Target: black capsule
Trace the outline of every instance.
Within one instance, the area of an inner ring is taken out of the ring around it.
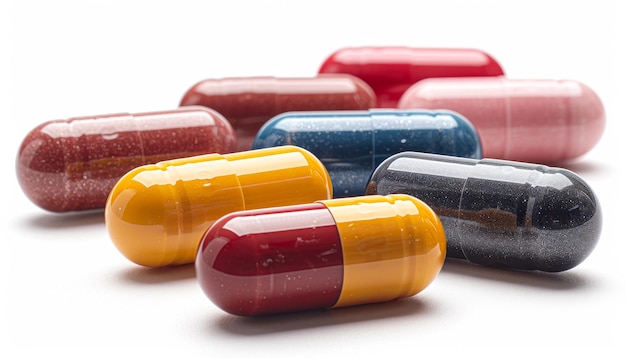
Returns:
[[[488,159],[480,160],[414,152],[404,152],[393,156],[382,162],[373,173],[368,183],[366,194],[386,195],[394,193],[413,195],[426,203],[440,216],[446,235],[448,248],[447,257],[466,260],[479,264],[526,270],[558,272],[573,268],[586,259],[595,247],[601,233],[602,217],[599,203],[591,188],[577,175],[568,170],[527,163]]]

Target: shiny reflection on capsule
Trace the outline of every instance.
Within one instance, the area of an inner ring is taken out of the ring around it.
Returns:
[[[326,167],[332,180],[335,198],[363,195],[367,181],[377,165],[390,156],[403,151],[413,151],[442,154],[473,158],[482,158],[481,141],[471,123],[458,113],[444,110],[415,110],[374,109],[366,111],[318,111],[290,112],[278,115],[267,122],[259,131],[251,148],[257,149],[288,144],[305,148],[317,156]]]
[[[367,196],[319,201],[315,203],[236,212],[226,215],[214,223],[203,236],[196,261],[196,273],[201,287],[210,300],[222,310],[236,315],[251,316],[316,309],[332,308],[387,301],[415,295],[430,284],[442,268],[446,249],[445,237],[441,223],[433,211],[421,201],[408,195],[390,195],[388,196]]]
[[[444,227],[448,244],[448,257],[485,265],[552,272],[564,271],[575,267],[587,258],[595,247],[601,233],[602,219],[600,204],[592,189],[576,174],[568,170],[527,163],[488,159],[479,160],[413,152],[407,152],[390,157],[375,170],[368,184],[366,193],[384,195],[395,193],[402,193],[419,197],[439,215]]]

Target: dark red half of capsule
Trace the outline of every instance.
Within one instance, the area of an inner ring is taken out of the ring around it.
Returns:
[[[252,210],[226,215],[212,225],[203,237],[196,262],[197,277],[202,288],[215,304],[223,310],[232,314],[248,316],[290,311],[299,311],[333,306],[339,299],[343,283],[343,256],[341,243],[336,224],[329,210],[321,202],[286,207]],[[263,215],[263,222],[259,224],[258,215]]]

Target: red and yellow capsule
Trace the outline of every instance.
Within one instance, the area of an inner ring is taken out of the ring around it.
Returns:
[[[195,264],[199,284],[210,300],[223,310],[235,315],[252,316],[315,309],[331,308],[387,301],[415,295],[429,285],[439,273],[443,265],[446,252],[446,242],[442,224],[433,210],[421,201],[411,196],[400,194],[385,196],[376,195],[318,201],[314,203],[235,212],[224,216],[213,224],[205,233],[200,244]]]

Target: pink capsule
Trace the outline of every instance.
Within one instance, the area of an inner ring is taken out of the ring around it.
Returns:
[[[417,82],[404,93],[399,102],[398,108],[445,109],[456,111],[466,117],[475,127],[481,139],[484,157],[542,163],[555,163],[578,157],[588,152],[599,142],[605,127],[605,113],[603,105],[597,94],[585,84],[572,80],[533,80],[507,79],[503,77],[467,77],[463,78],[430,78]]]

